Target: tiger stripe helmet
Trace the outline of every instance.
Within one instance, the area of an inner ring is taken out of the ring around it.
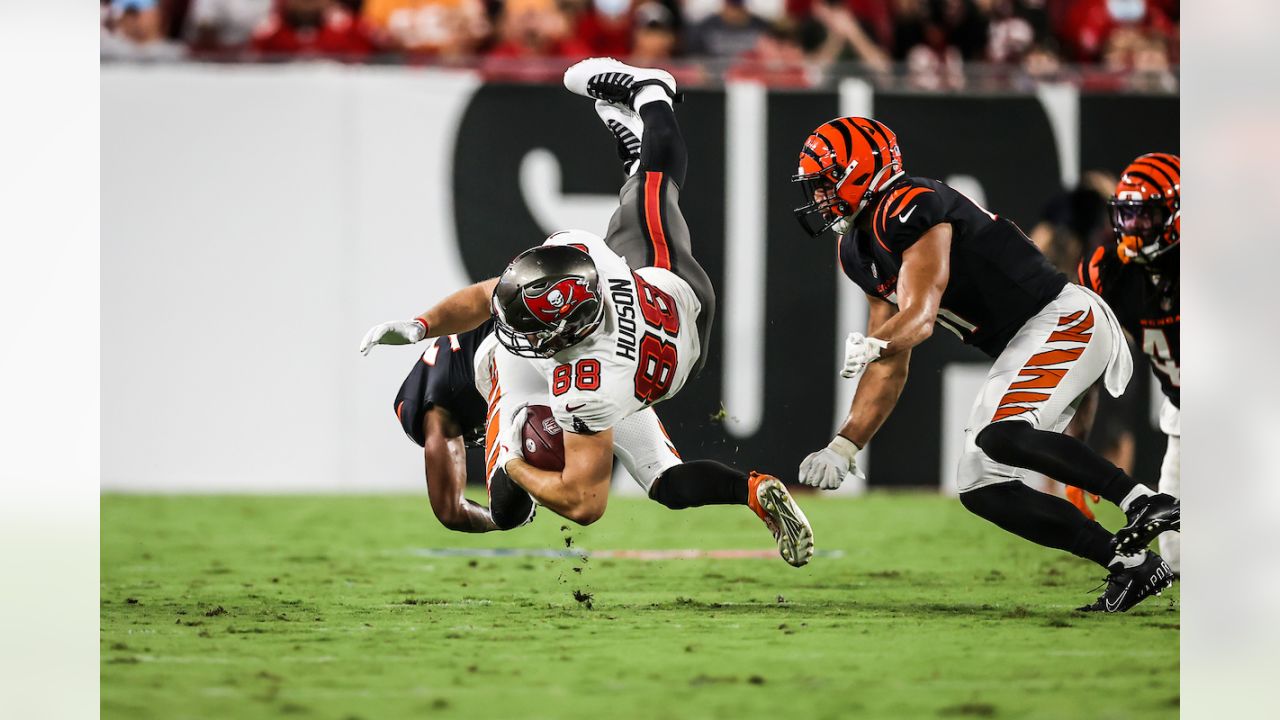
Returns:
[[[1177,245],[1180,240],[1180,160],[1178,156],[1164,153],[1149,153],[1140,156],[1126,167],[1108,204],[1113,228],[1118,242],[1117,253],[1122,262],[1148,263]]]
[[[798,170],[791,180],[799,184],[805,205],[795,208],[794,213],[805,231],[815,237],[833,227],[841,234],[848,232],[853,221],[875,195],[903,174],[902,158],[895,133],[884,124],[874,119],[861,117],[843,117],[822,124],[809,135],[800,152]]]

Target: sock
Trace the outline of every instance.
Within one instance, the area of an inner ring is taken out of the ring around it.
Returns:
[[[1130,507],[1135,500],[1141,497],[1147,497],[1156,494],[1150,489],[1143,484],[1138,484],[1117,504],[1124,512],[1128,513]]]
[[[1137,484],[1125,473],[1079,440],[1060,433],[1038,430],[1026,422],[1013,420],[991,423],[978,434],[975,442],[989,457],[1000,463],[1037,472],[1104,498],[1118,506]]]
[[[672,100],[663,87],[655,85],[648,85],[641,88],[636,94],[632,104],[635,110],[639,112],[642,107],[650,103],[659,101],[665,103],[668,107],[672,107]]]
[[[1067,551],[1079,557],[1091,560],[1105,568],[1112,562],[1115,555],[1113,547],[1114,537],[1096,522],[1088,519],[1074,506],[1064,499],[1034,490],[1018,481],[990,485],[961,493],[960,500],[968,510],[1009,532],[1041,545]]]
[[[748,473],[708,460],[697,460],[683,463],[667,469],[656,479],[649,492],[650,498],[671,509],[681,509],[709,505],[746,505],[748,494]]]
[[[667,102],[649,102],[638,109],[644,125],[641,141],[640,161],[638,171],[664,173],[683,189],[688,165],[687,148],[671,105]],[[659,87],[648,87],[641,89],[641,95],[647,90],[654,90],[666,97]]]

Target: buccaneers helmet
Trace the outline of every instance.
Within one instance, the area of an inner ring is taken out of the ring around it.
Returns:
[[[548,358],[586,338],[600,325],[604,310],[596,266],[588,252],[566,245],[543,245],[524,251],[511,261],[499,278],[491,300],[496,336],[507,349],[518,356]]]
[[[815,129],[806,140],[800,153],[798,170],[791,180],[799,184],[805,204],[793,211],[805,231],[815,237],[833,227],[841,234],[848,232],[854,219],[876,194],[903,174],[902,160],[895,133],[878,120],[860,117],[844,117],[827,122]]]
[[[1112,226],[1118,242],[1117,252],[1122,262],[1148,263],[1177,245],[1180,239],[1180,161],[1177,156],[1163,153],[1149,153],[1139,157],[1126,167],[1109,202]]]

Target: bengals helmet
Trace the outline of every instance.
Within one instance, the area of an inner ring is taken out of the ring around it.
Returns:
[[[827,122],[815,129],[806,140],[800,153],[798,170],[791,180],[799,184],[805,204],[793,211],[805,231],[815,237],[833,227],[841,234],[848,232],[854,219],[876,194],[903,174],[902,160],[895,133],[878,120],[860,117],[844,117]]]
[[[1112,226],[1118,242],[1117,252],[1122,262],[1148,263],[1177,245],[1180,239],[1180,161],[1178,156],[1162,153],[1149,153],[1139,157],[1126,167],[1109,202]]]
[[[604,310],[596,267],[588,252],[566,245],[544,245],[527,250],[516,256],[500,276],[491,300],[491,307],[495,320],[495,334],[507,350],[519,356],[547,358],[585,339],[600,325]]]

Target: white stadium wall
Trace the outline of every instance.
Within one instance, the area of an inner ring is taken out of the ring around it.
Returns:
[[[404,348],[360,357],[357,345],[368,325],[423,308],[467,281],[454,247],[446,164],[461,109],[477,79],[467,74],[417,73],[373,68],[180,66],[176,67],[104,67],[102,75],[102,161],[103,485],[105,489],[211,491],[416,489],[422,486],[421,457],[396,427],[390,401],[416,354]]]
[[[542,133],[527,137],[507,171],[521,212],[487,212],[486,199],[475,197],[475,174],[489,172],[488,126],[459,141],[464,115],[491,102],[504,111],[483,116],[503,132],[520,134],[522,115],[545,112],[540,103],[507,102],[528,92],[563,93],[555,88],[488,88],[471,72],[308,64],[259,66],[104,66],[102,70],[102,485],[108,491],[413,491],[422,488],[421,453],[400,433],[391,408],[395,392],[418,353],[410,348],[382,348],[363,359],[356,348],[370,324],[421,310],[492,265],[509,251],[561,227],[603,228],[615,202],[609,180],[582,182],[565,171],[609,151],[602,131],[587,151]],[[684,111],[695,159],[716,158],[691,167],[690,219],[721,297],[718,336],[699,397],[680,398],[659,408],[686,454],[724,458],[783,446],[782,455],[746,458],[781,474],[793,472],[802,448],[822,446],[852,391],[835,380],[841,337],[861,324],[861,299],[837,274],[827,253],[792,270],[778,267],[776,252],[798,231],[789,217],[791,190],[784,184],[795,132],[837,113],[887,115],[892,125],[928,114],[913,95],[877,97],[866,84],[853,81],[825,94],[776,93],[741,84],[692,96]],[[946,339],[921,355],[937,388],[903,396],[915,415],[887,426],[880,447],[913,443],[890,464],[870,461],[872,484],[950,486],[959,429],[946,418],[961,416],[982,359]],[[1130,149],[1091,145],[1083,117],[1099,113],[1072,90],[1022,97],[1038,118],[1050,175],[1040,180],[1045,192],[1071,183],[1090,154],[1113,164]],[[920,151],[921,173],[947,178],[973,195],[1009,193],[1004,170],[947,144]],[[776,283],[812,296],[826,314],[801,329],[773,318]],[[790,413],[814,407],[782,390],[795,374],[825,376],[815,392],[822,414],[804,427]],[[1045,197],[1039,195],[1011,212],[1026,228]],[[940,429],[924,452],[919,445],[920,416]],[[709,429],[705,419],[722,397],[729,422]],[[813,372],[791,365],[805,351],[818,357]],[[474,147],[461,170],[453,161],[457,147]],[[485,230],[477,238],[477,208]],[[471,193],[460,206],[453,193]]]

